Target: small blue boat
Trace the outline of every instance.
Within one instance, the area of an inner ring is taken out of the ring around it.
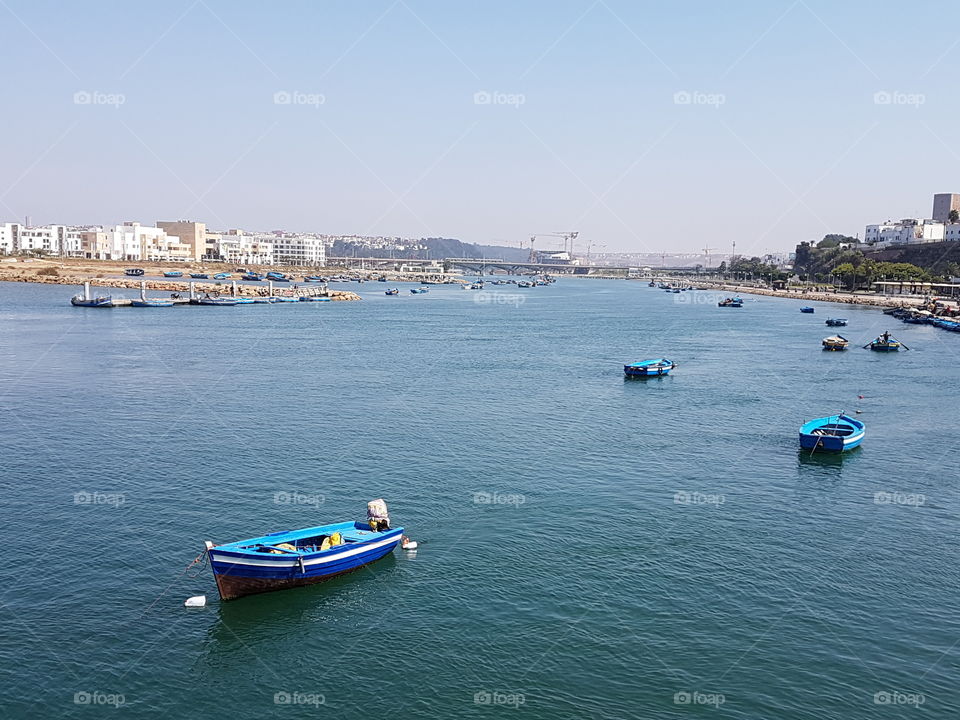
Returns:
[[[343,522],[295,530],[275,532],[259,537],[218,545],[206,541],[206,550],[221,600],[232,600],[248,595],[310,585],[355,570],[384,557],[402,543],[404,527],[390,528],[388,520],[375,529],[372,522]]]
[[[730,307],[739,308],[743,306],[743,301],[740,297],[733,298],[727,298],[717,303],[719,307]]]
[[[209,275],[205,273],[190,273],[190,277],[194,279],[209,279]]]
[[[213,278],[216,279],[220,280],[227,279],[231,277],[231,274],[226,272],[222,272],[214,275]]]
[[[670,360],[662,358],[645,360],[624,365],[624,374],[629,377],[640,376],[644,377],[649,376],[660,376],[669,374],[670,371],[676,367],[676,363]]]
[[[268,299],[272,302],[299,302],[299,297],[283,296],[273,296]]]
[[[815,312],[815,307],[805,306],[800,308],[800,312],[802,313],[806,313],[810,314]]]
[[[860,421],[843,414],[815,419],[802,425],[799,430],[800,447],[811,451],[820,450],[839,452],[847,451],[860,445],[865,435],[865,425]]]
[[[847,319],[841,318],[830,318],[825,321],[825,324],[828,326],[835,327],[846,326],[848,323]]]
[[[236,304],[253,304],[257,301],[253,298],[243,297],[235,297]]]
[[[385,291],[385,295],[390,296],[398,295],[399,293],[399,289],[397,288],[392,288],[394,289],[389,289]]]
[[[303,296],[298,299],[302,302],[327,302],[332,300],[328,297],[314,296]]]
[[[183,273],[180,271],[165,271],[163,274],[164,277],[173,278],[179,278],[183,276]]]
[[[78,295],[71,298],[71,303],[73,306],[82,307],[110,308],[114,307],[112,296],[109,295],[86,298],[82,295]]]
[[[312,282],[310,283],[318,282],[316,283],[326,282],[326,279],[321,276],[304,276],[304,282]]]
[[[429,292],[429,288],[423,287],[419,287],[421,288],[411,288],[410,291],[411,294],[424,294]]]
[[[171,300],[158,298],[152,299],[137,299],[131,300],[131,305],[134,307],[172,307],[175,303]]]
[[[203,297],[194,302],[199,305],[212,306],[234,306],[238,304],[237,299],[233,297]]]
[[[889,334],[889,332],[885,332],[863,347],[869,347],[872,351],[891,352],[896,352],[902,347],[908,351],[909,348]]]
[[[264,279],[261,275],[254,273],[246,273],[241,276],[241,280],[248,281],[261,281]]]

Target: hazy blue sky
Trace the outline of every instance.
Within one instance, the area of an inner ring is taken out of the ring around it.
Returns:
[[[0,219],[99,224],[191,217],[216,228],[283,229],[344,233],[456,237],[469,242],[520,244],[532,233],[577,229],[593,249],[650,251],[737,247],[738,253],[783,249],[830,232],[861,233],[868,222],[930,213],[932,192],[960,191],[958,66],[960,62],[960,4],[953,2],[704,1],[696,2],[551,1],[529,2],[384,0],[329,2],[239,2],[167,0],[161,3],[0,0],[3,108]]]

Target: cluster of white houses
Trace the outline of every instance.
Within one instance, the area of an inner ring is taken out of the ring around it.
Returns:
[[[264,233],[235,230],[216,232],[207,229],[205,223],[181,220],[177,221],[158,221],[154,227],[136,222],[127,222],[113,227],[50,225],[35,227],[13,223],[0,223],[0,255],[12,255],[31,252],[51,256],[135,262],[184,262],[208,260],[240,264],[277,264],[323,266],[326,260],[326,237],[318,235],[277,231]]]
[[[930,243],[960,240],[960,194],[950,193],[934,194],[932,216],[928,219],[908,218],[865,226],[864,242],[878,249],[896,245]]]

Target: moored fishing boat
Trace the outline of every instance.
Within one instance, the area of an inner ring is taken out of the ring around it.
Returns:
[[[263,277],[256,273],[244,273],[241,277],[242,280],[249,281],[262,281]]]
[[[429,292],[429,288],[425,287],[422,287],[418,288],[411,288],[410,291],[411,294],[424,294]]]
[[[368,522],[349,521],[296,530],[276,532],[262,536],[219,545],[206,541],[206,550],[221,599],[230,600],[253,594],[309,585],[358,569],[387,555],[399,545],[403,537],[404,527],[390,528],[385,503],[381,500],[368,503]]]
[[[676,363],[670,360],[663,358],[644,360],[624,365],[624,374],[629,377],[639,376],[643,377],[650,376],[659,376],[666,375],[676,367]]]
[[[323,296],[303,296],[299,298],[299,301],[304,302],[320,302],[331,301],[331,298]]]
[[[277,296],[272,296],[269,298],[270,302],[278,303],[287,302],[299,302],[300,298],[292,296],[284,296],[281,295]]]
[[[77,295],[70,299],[73,306],[83,307],[112,308],[114,305],[112,296],[108,295],[92,297],[86,297],[83,295]]]
[[[810,314],[815,312],[815,308],[810,306],[805,306],[800,308],[800,312],[802,313],[806,313]]]
[[[183,276],[183,273],[180,271],[165,271],[163,274],[164,277],[171,278],[179,278]]]
[[[190,273],[190,277],[194,279],[209,279],[209,275],[206,273]]]
[[[740,308],[743,304],[743,300],[739,297],[735,297],[733,298],[726,298],[718,303],[718,307],[729,307]]]
[[[134,299],[130,301],[132,307],[171,307],[175,304],[172,300],[160,298],[150,298],[146,299]]]
[[[817,450],[823,450],[840,452],[849,450],[860,445],[865,435],[865,426],[863,422],[842,414],[812,420],[805,423],[799,428],[799,438],[801,447],[812,451]]]
[[[392,296],[399,295],[399,288],[393,288],[385,291],[384,294],[388,296]]]
[[[849,341],[840,335],[836,335],[822,339],[822,346],[824,350],[835,351],[839,351],[846,350],[849,343]]]
[[[847,319],[841,318],[830,318],[825,321],[825,325],[833,327],[846,326],[848,323]]]
[[[214,275],[213,278],[218,280],[227,279],[231,277],[231,274],[226,272],[222,272]]]
[[[213,306],[236,306],[238,303],[236,298],[232,297],[210,297],[208,296],[200,298],[193,302],[198,305]]]
[[[904,345],[893,337],[890,333],[885,331],[885,332],[863,347],[869,347],[871,350],[884,352],[897,351],[902,347],[908,350],[910,349]]]
[[[126,276],[143,276],[145,272],[143,268],[129,268],[124,271]]]

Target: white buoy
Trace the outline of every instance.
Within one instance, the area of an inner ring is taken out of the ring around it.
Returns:
[[[402,538],[401,547],[405,550],[416,550],[418,546],[417,542],[410,539],[404,535]]]
[[[184,603],[184,607],[205,607],[206,603],[206,595],[200,595],[198,596],[189,597]]]

